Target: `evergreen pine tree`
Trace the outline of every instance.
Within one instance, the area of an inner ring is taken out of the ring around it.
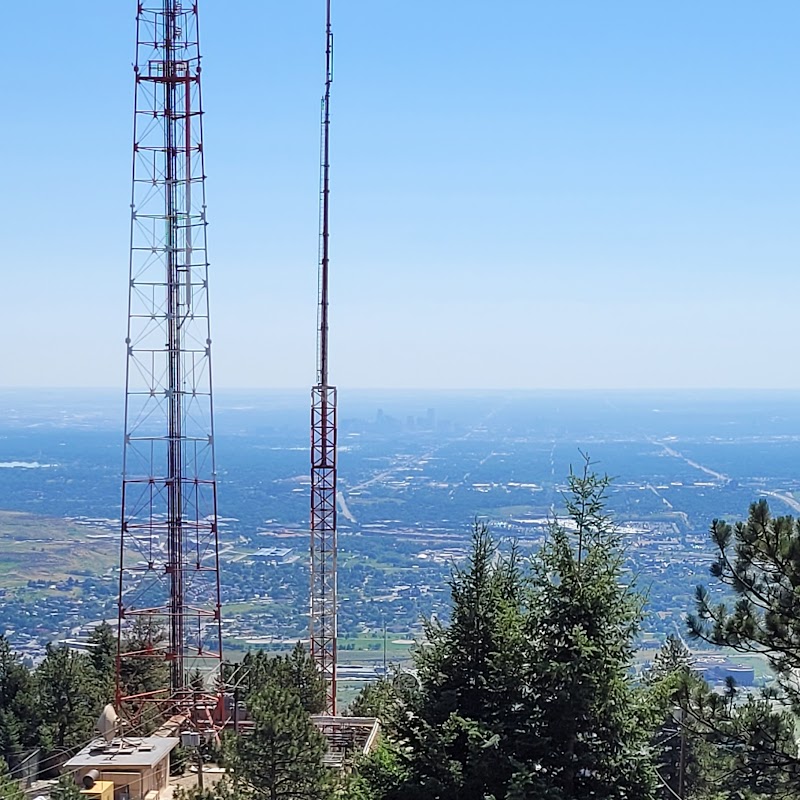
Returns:
[[[45,657],[35,673],[39,708],[42,719],[40,742],[45,749],[60,752],[82,743],[91,738],[95,723],[104,703],[90,659],[84,654],[71,651],[67,645],[57,646],[47,645]]]
[[[687,698],[702,688],[708,690],[704,680],[691,669],[693,661],[692,654],[679,637],[669,634],[656,654],[650,667],[643,676],[651,702],[654,729],[652,743],[660,785],[659,795],[664,800],[712,797],[720,773],[712,765],[720,756],[708,739],[707,731],[687,709]]]
[[[384,717],[388,712],[390,707],[397,698],[397,692],[392,681],[383,677],[374,682],[366,684],[358,693],[346,710],[347,715],[355,717]]]
[[[229,776],[222,776],[224,777],[212,785],[201,788],[194,786],[186,788],[182,787],[176,787],[173,796],[174,800],[245,800],[248,796],[237,790]]]
[[[710,570],[712,576],[731,589],[735,597],[734,605],[712,602],[704,587],[697,587],[696,614],[689,617],[689,629],[692,636],[745,653],[758,653],[766,656],[779,681],[786,699],[800,712],[800,683],[796,680],[800,670],[800,594],[797,589],[800,584],[800,521],[789,516],[775,517],[771,515],[767,501],[763,499],[750,505],[748,519],[733,526],[722,520],[715,519],[711,526],[711,537],[717,551],[717,557]]]
[[[569,524],[554,524],[542,549],[533,557],[530,571],[523,570],[515,548],[507,557],[499,553],[484,523],[475,524],[470,560],[465,568],[455,570],[451,582],[452,612],[449,624],[427,623],[426,637],[414,654],[420,682],[419,690],[392,704],[386,720],[386,746],[360,766],[353,797],[386,800],[487,800],[576,800],[593,797],[605,800],[648,800],[655,796],[655,776],[648,746],[644,697],[633,685],[630,672],[634,638],[641,616],[642,600],[624,576],[620,543],[603,506],[608,479],[592,474],[588,459],[581,474],[570,476],[567,503]]]
[[[50,796],[51,800],[84,800],[85,796],[81,794],[80,789],[73,775],[69,773],[65,773],[59,777],[58,781],[51,791]]]
[[[10,776],[8,767],[4,759],[0,756],[0,800],[24,800],[25,796],[17,781],[13,780]]]
[[[373,763],[372,779],[388,788],[393,780],[405,776],[390,796],[399,798],[436,797],[445,800],[493,795],[500,798],[516,768],[514,758],[520,717],[524,715],[522,583],[518,555],[514,548],[509,556],[500,556],[485,523],[477,520],[473,527],[471,556],[465,568],[456,568],[451,579],[452,614],[448,626],[434,619],[426,623],[425,642],[414,652],[420,687],[387,722],[396,742],[407,742],[381,764]]]
[[[35,743],[39,724],[38,706],[36,702],[33,681],[30,671],[22,664],[18,656],[12,652],[9,643],[6,638],[0,634],[0,758],[14,766],[24,751]]]
[[[635,692],[630,673],[634,652],[633,641],[642,615],[642,599],[623,573],[623,557],[619,539],[605,511],[605,494],[610,479],[593,474],[587,458],[581,474],[570,473],[566,505],[571,525],[553,524],[547,541],[534,561],[531,607],[527,628],[529,639],[529,690],[539,706],[531,717],[532,751],[530,758],[537,762],[547,786],[560,791],[565,799],[601,796],[605,800],[644,800],[653,796],[655,781],[640,710],[641,700]]]
[[[290,654],[274,656],[262,651],[248,652],[245,656],[242,663],[245,675],[243,683],[243,695],[245,699],[258,692],[269,684],[276,684],[294,693],[308,713],[313,714],[321,713],[325,706],[326,689],[325,682],[307,650],[301,642],[297,642]]]
[[[329,777],[322,761],[326,748],[326,740],[311,722],[308,713],[296,693],[269,681],[262,689],[251,695],[248,701],[248,708],[253,721],[253,731],[230,741],[228,759],[235,778],[235,791],[244,797],[267,800],[323,800],[330,796]]]
[[[125,655],[120,664],[120,677],[124,695],[134,695],[159,692],[168,689],[170,684],[169,669],[162,646],[166,638],[166,631],[156,620],[142,616],[136,616],[128,629],[126,629],[122,644]]]
[[[718,555],[709,572],[733,595],[733,601],[714,603],[704,586],[697,586],[696,613],[688,618],[689,633],[693,636],[741,653],[758,653],[766,657],[776,677],[776,683],[761,697],[752,696],[743,703],[733,702],[737,695],[735,686],[730,685],[724,698],[699,687],[687,698],[687,709],[705,729],[725,761],[727,788],[749,797],[794,797],[800,795],[795,788],[800,780],[800,762],[795,730],[800,709],[800,596],[800,521],[788,516],[772,517],[766,499],[750,505],[747,519],[732,526],[717,518],[711,524],[711,537]]]
[[[308,651],[302,643],[298,641],[293,649],[286,659],[286,664],[289,681],[289,687],[295,690],[304,709],[311,714],[318,714],[324,710],[326,701],[326,687],[325,682]]]
[[[653,684],[666,678],[670,678],[677,674],[685,674],[691,672],[693,661],[692,653],[679,637],[673,634],[668,634],[660,648],[656,653],[651,665],[645,672],[643,677],[646,683]]]
[[[89,649],[89,656],[99,688],[99,693],[104,704],[113,702],[115,687],[117,642],[116,637],[111,627],[104,621],[92,630],[88,638]]]

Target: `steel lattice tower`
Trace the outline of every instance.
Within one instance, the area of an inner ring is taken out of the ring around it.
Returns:
[[[331,1],[326,0],[326,69],[325,90],[322,102],[321,144],[320,243],[317,336],[317,383],[312,389],[311,428],[311,494],[310,527],[311,592],[310,631],[311,655],[327,683],[326,713],[334,716],[336,712],[337,605],[337,509],[337,391],[328,381],[329,180],[329,143],[333,45],[331,25]]]
[[[142,698],[179,703],[193,695],[188,681],[197,669],[204,675],[206,688],[212,686],[211,673],[219,669],[222,660],[218,536],[207,271],[206,208],[197,2],[158,0],[138,3],[137,24],[129,295],[119,594],[120,638],[117,661],[117,704],[126,702],[120,676],[128,656],[148,656],[168,662],[170,687]],[[139,652],[125,653],[121,637],[138,620],[143,631],[163,630],[164,636],[146,640]]]

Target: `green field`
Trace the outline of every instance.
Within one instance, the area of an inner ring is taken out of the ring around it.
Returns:
[[[13,589],[26,585],[29,580],[57,582],[69,579],[101,575],[116,567],[118,560],[118,546],[113,539],[87,540],[85,536],[93,530],[63,520],[46,518],[23,513],[0,511],[0,588]]]

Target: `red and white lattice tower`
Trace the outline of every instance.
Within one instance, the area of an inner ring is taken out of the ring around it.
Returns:
[[[206,243],[206,206],[197,2],[156,0],[138,3],[137,22],[129,296],[119,592],[120,638],[129,630],[164,631],[162,636],[146,638],[137,652],[127,652],[121,641],[117,661],[117,705],[130,701],[120,680],[128,657],[164,659],[169,668],[169,686],[137,698],[157,700],[173,707],[197,698],[197,682],[189,683],[199,670],[213,695],[213,676],[222,662],[218,536]]]
[[[337,617],[337,433],[336,388],[328,384],[329,232],[329,156],[330,96],[332,80],[332,57],[331,2],[326,0],[326,69],[325,90],[322,103],[319,284],[317,334],[318,342],[317,365],[317,383],[312,389],[311,432],[311,491],[310,530],[311,590],[310,627],[311,655],[326,682],[327,689],[325,713],[336,715]]]

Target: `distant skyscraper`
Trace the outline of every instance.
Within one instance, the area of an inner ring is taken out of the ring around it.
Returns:
[[[436,425],[436,410],[433,408],[428,408],[427,411],[426,421],[428,429],[435,429]]]

